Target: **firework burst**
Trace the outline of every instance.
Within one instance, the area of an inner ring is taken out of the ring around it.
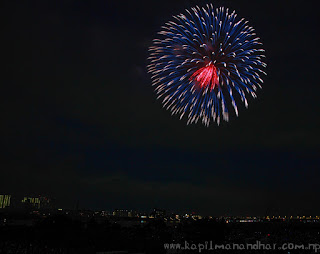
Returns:
[[[262,76],[267,74],[263,71],[266,65],[263,61],[265,57],[264,52],[253,28],[248,25],[248,21],[238,18],[236,13],[222,7],[215,9],[211,4],[203,8],[197,6],[186,11],[186,13],[173,16],[174,20],[166,23],[158,34],[158,38],[154,39],[153,44],[149,49],[150,53],[148,69],[152,76],[152,82],[158,97],[162,99],[163,106],[175,114],[180,115],[180,120],[185,114],[188,119],[187,123],[197,123],[200,119],[207,127],[213,120],[219,125],[221,119],[227,121],[229,120],[229,108],[232,106],[236,115],[238,116],[237,100],[241,100],[248,108],[247,95],[249,94],[255,98],[257,89],[263,83]]]

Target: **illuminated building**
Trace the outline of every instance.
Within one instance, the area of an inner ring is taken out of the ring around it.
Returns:
[[[192,219],[197,220],[201,220],[202,218],[202,216],[200,215],[192,214],[191,218],[192,216]]]
[[[46,197],[40,196],[36,196],[38,197],[24,197],[21,201],[23,205],[24,203],[25,208],[32,208],[43,209],[50,208],[51,206],[51,199],[50,199]]]
[[[40,207],[40,200],[37,196],[37,198],[31,197],[24,197],[22,201],[21,202],[26,204],[30,204],[31,207],[34,207],[39,209]]]
[[[166,211],[161,209],[154,208],[153,212],[150,214],[155,218],[164,218],[166,214]]]
[[[12,195],[0,195],[0,209],[5,208],[10,206],[11,196]]]
[[[128,217],[137,217],[137,212],[132,210],[128,211]]]
[[[137,212],[132,210],[118,209],[117,209],[113,211],[112,215],[116,217],[137,217]]]

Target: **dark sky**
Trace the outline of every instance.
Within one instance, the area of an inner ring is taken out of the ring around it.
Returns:
[[[1,11],[5,19],[2,31],[3,79],[1,93],[1,178],[0,193],[25,194],[44,194],[56,198],[59,205],[63,207],[74,208],[78,199],[82,208],[104,209],[124,208],[146,210],[157,207],[173,211],[194,211],[202,214],[223,215],[263,215],[276,210],[283,214],[319,214],[320,208],[319,196],[320,160],[318,151],[320,142],[319,127],[320,107],[318,31],[318,10],[315,1],[214,1],[214,5],[234,8],[240,17],[245,17],[255,29],[264,44],[267,56],[268,72],[263,89],[258,92],[258,99],[249,99],[249,109],[240,108],[240,118],[232,118],[231,122],[207,128],[201,125],[188,126],[165,110],[154,94],[150,78],[146,71],[148,48],[159,29],[166,21],[186,8],[207,3],[206,1],[177,1],[173,0],[157,1],[12,1],[7,0]]]

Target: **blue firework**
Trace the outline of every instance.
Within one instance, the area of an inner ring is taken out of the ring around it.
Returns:
[[[162,99],[163,105],[174,114],[180,115],[180,119],[186,115],[188,119],[187,124],[201,121],[208,127],[212,120],[218,123],[222,120],[229,121],[229,108],[233,107],[235,113],[238,117],[237,100],[241,100],[247,108],[249,106],[246,97],[249,94],[255,98],[257,89],[263,83],[262,76],[267,74],[263,71],[266,65],[263,61],[265,57],[262,44],[251,26],[243,19],[239,19],[235,11],[231,12],[223,7],[215,9],[212,4],[202,8],[197,6],[186,11],[186,13],[173,16],[173,20],[166,23],[158,34],[158,38],[154,39],[153,44],[149,49],[150,53],[148,69],[152,76],[152,82],[158,97]]]

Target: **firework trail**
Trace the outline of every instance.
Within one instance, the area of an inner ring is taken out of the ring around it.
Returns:
[[[150,53],[148,69],[152,76],[152,82],[158,97],[162,99],[163,105],[174,114],[180,115],[180,120],[185,114],[188,119],[187,124],[197,123],[200,118],[207,127],[214,120],[219,125],[221,119],[227,121],[229,120],[228,106],[232,106],[238,117],[238,111],[236,101],[241,100],[247,108],[249,106],[246,97],[248,93],[255,98],[257,89],[263,83],[262,76],[267,74],[263,71],[266,65],[263,61],[265,57],[264,52],[253,28],[246,24],[249,22],[238,18],[236,13],[222,7],[214,9],[213,5],[207,5],[205,9],[197,6],[184,14],[173,16],[174,20],[166,23],[158,34],[158,38],[154,39],[153,44],[149,49]]]

